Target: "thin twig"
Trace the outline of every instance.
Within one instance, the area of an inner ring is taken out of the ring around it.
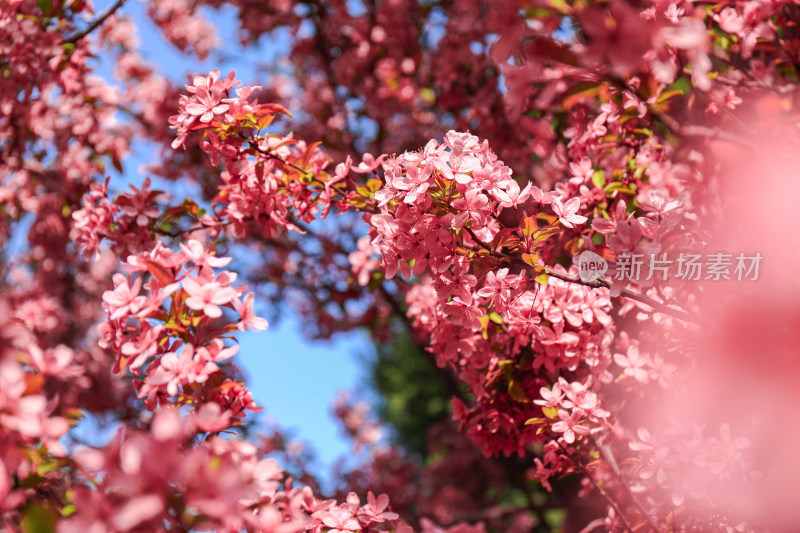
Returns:
[[[677,137],[685,137],[716,138],[746,147],[752,149],[756,149],[760,148],[759,144],[743,136],[717,128],[713,128],[700,125],[689,125],[681,126],[673,117],[655,109],[638,91],[625,81],[620,79],[613,79],[613,81],[637,100],[645,107],[649,115],[666,127],[668,131]],[[794,160],[800,160],[800,156],[793,154],[782,152],[781,155]]]
[[[602,519],[595,519],[584,527],[579,533],[589,533],[600,527],[604,527],[606,522]]]
[[[643,294],[632,291],[628,289],[622,289],[620,296],[648,305],[656,311],[689,322],[698,322],[698,319],[683,310],[673,308],[663,303],[653,299]],[[547,269],[546,274],[550,276],[566,282],[578,284],[593,288],[610,288],[611,284],[608,280],[601,278],[591,281],[585,281],[579,278],[559,273],[553,270]],[[519,257],[498,252],[481,241],[470,228],[465,228],[477,244],[487,251],[494,257],[503,261],[509,262],[527,269],[532,268]]]
[[[619,295],[652,307],[657,312],[663,313],[688,322],[698,322],[698,319],[692,315],[684,311],[670,307],[641,293],[634,292],[628,289],[622,289]],[[583,281],[582,279],[559,273],[552,270],[548,270],[547,275],[570,283],[574,283],[593,288],[610,288],[611,284],[608,280],[601,278],[591,281]]]
[[[595,448],[599,450],[605,461],[623,488],[639,510],[643,515],[649,526],[656,532],[660,531],[658,524],[653,520],[652,516],[648,513],[646,508],[638,497],[630,488],[621,471],[610,447],[606,444],[600,445],[595,439],[590,436],[589,439]]]
[[[255,141],[251,141],[251,145],[253,146],[256,151],[265,156],[269,159],[273,159],[298,171],[308,175],[309,171],[298,166],[285,160],[279,156],[275,155],[272,151],[264,150],[259,147]]]
[[[587,466],[580,463],[577,458],[573,458],[573,460],[578,467],[586,476],[594,487],[606,500],[613,507],[624,526],[627,531],[632,533],[634,531],[621,509],[615,500],[598,484],[589,471]],[[572,458],[570,453],[560,441],[554,440],[566,456]]]
[[[73,44],[78,42],[105,22],[105,20],[116,12],[127,0],[118,0],[111,6],[85,29],[70,37],[68,37],[64,40],[64,44],[73,43]]]

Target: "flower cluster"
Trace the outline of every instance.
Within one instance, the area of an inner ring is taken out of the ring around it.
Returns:
[[[794,0],[719,2],[553,2],[521,8],[517,0],[347,2],[214,0],[152,0],[145,9],[160,33],[179,50],[202,59],[216,46],[231,47],[202,15],[209,8],[237,19],[241,46],[257,45],[261,37],[280,38],[289,50],[260,85],[245,85],[215,70],[180,89],[147,61],[123,0],[96,14],[91,2],[12,0],[0,3],[0,464],[0,528],[12,530],[100,531],[198,530],[295,532],[395,531],[460,532],[560,529],[750,531],[791,530],[799,520],[792,501],[798,433],[782,406],[797,404],[797,258],[782,233],[798,193],[790,179],[800,105],[800,8]],[[308,475],[301,488],[251,443],[218,433],[237,433],[255,404],[235,369],[232,333],[268,327],[253,311],[255,299],[215,250],[248,248],[264,258],[255,269],[238,273],[283,306],[290,301],[317,338],[363,326],[384,343],[404,324],[453,398],[452,421],[430,423],[424,462],[392,446],[361,404],[339,403],[334,407],[364,462],[344,476],[335,501],[322,499]],[[129,148],[143,140],[162,147],[148,173],[168,180],[190,179],[200,194],[175,206],[145,179],[116,194],[116,171],[131,182]],[[762,263],[747,285],[666,279],[666,262],[703,252],[715,266],[701,278],[745,277],[720,250],[746,250]],[[76,447],[83,418],[120,424],[115,438],[97,447]],[[571,260],[585,252],[609,265],[602,274],[585,279]],[[284,105],[299,110],[289,133],[268,132]],[[115,81],[98,76],[100,64],[112,66]]]
[[[59,530],[67,533],[97,529],[120,531],[135,531],[147,528],[176,527],[234,532],[246,528],[256,531],[283,531],[300,533],[309,529],[320,532],[323,528],[364,532],[371,532],[388,525],[394,525],[398,517],[388,509],[388,497],[369,494],[368,502],[361,506],[355,493],[343,504],[336,506],[334,501],[317,499],[309,488],[293,488],[292,482],[273,460],[260,458],[254,445],[248,442],[213,437],[186,451],[185,444],[196,432],[216,431],[219,409],[212,404],[205,404],[190,417],[181,417],[176,409],[164,407],[153,416],[149,431],[119,432],[104,449],[84,448],[75,451],[75,462],[87,480],[94,480],[92,489],[80,487],[71,497],[71,504],[76,511],[59,525]]]
[[[101,326],[103,342],[116,356],[115,371],[128,369],[136,375],[144,374],[138,385],[139,395],[152,410],[159,403],[175,397],[177,404],[199,404],[209,399],[216,401],[224,414],[236,419],[244,417],[244,409],[256,409],[247,389],[225,375],[224,362],[236,354],[238,346],[225,346],[220,336],[237,329],[264,330],[267,326],[266,321],[254,315],[252,293],[241,299],[247,287],[233,287],[237,274],[227,271],[214,271],[227,265],[231,259],[216,256],[199,241],[191,240],[177,253],[159,243],[153,250],[129,257],[123,266],[135,279],[120,273],[114,275],[114,289],[103,293],[103,303],[110,320]],[[237,323],[223,317],[223,308],[236,309],[240,315]]]

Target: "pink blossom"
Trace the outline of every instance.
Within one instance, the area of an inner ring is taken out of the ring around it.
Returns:
[[[540,200],[542,192],[529,181],[521,192],[518,182],[510,180],[507,185],[505,190],[496,188],[492,190],[492,194],[498,201],[498,207],[509,208],[516,208],[525,203],[528,199],[532,197],[536,200],[536,195],[533,190],[538,191],[538,196]]]
[[[329,510],[316,513],[315,520],[328,528],[328,533],[348,533],[361,530],[361,527],[352,510],[347,505],[340,505]]]
[[[31,360],[32,365],[37,369],[39,373],[46,376],[50,375],[63,378],[73,378],[82,374],[85,370],[74,363],[75,355],[74,351],[65,345],[61,345],[44,351],[35,345],[30,345],[28,354]]]
[[[351,272],[355,275],[359,285],[366,286],[371,278],[373,270],[377,267],[378,263],[372,256],[374,251],[369,238],[365,236],[359,239],[357,243],[358,250],[352,252],[348,255],[348,259],[351,265]]]
[[[238,313],[239,311],[241,319],[237,327],[241,330],[249,329],[258,331],[267,330],[268,324],[266,320],[257,316],[253,313],[254,293],[248,293],[242,302],[237,296],[233,301],[234,308]]]
[[[162,349],[159,342],[165,329],[160,325],[152,326],[147,322],[143,322],[142,330],[140,334],[122,345],[120,351],[122,354],[134,358],[127,366],[135,371],[149,358],[154,356]]]
[[[561,409],[557,412],[560,420],[552,425],[552,431],[559,433],[563,433],[564,439],[568,444],[572,444],[575,440],[577,435],[586,435],[591,432],[590,428],[580,425],[581,420],[583,417],[583,413],[580,409],[576,409],[571,412],[565,410]]]
[[[649,451],[655,449],[655,444],[653,439],[649,431],[645,427],[640,427],[637,432],[638,441],[631,441],[628,445],[631,450],[638,451]]]
[[[615,206],[610,220],[605,218],[593,218],[591,225],[594,230],[600,233],[605,234],[613,233],[616,231],[618,223],[623,222],[632,218],[633,214],[626,217],[627,206],[625,200],[619,200]]]
[[[149,520],[160,514],[164,508],[165,504],[162,497],[151,493],[150,495],[138,496],[129,500],[116,512],[112,518],[112,523],[115,529],[122,531],[126,531],[132,529],[141,523]]]
[[[137,313],[145,304],[146,297],[138,295],[142,284],[141,278],[137,278],[132,286],[131,286],[127,277],[122,274],[118,273],[113,275],[113,279],[115,287],[113,291],[105,291],[102,296],[105,308],[109,311],[111,320],[118,319],[128,315]]]
[[[726,32],[738,35],[742,34],[745,27],[745,22],[743,18],[734,7],[726,7],[717,13],[714,13],[713,18],[720,26],[721,29]]]
[[[541,406],[553,408],[554,407],[560,407],[564,396],[562,392],[560,383],[557,382],[553,384],[552,389],[545,387],[540,387],[540,395],[542,399],[535,399],[534,403]]]
[[[171,396],[178,394],[178,387],[188,384],[205,382],[209,375],[217,371],[218,367],[212,362],[201,357],[195,357],[195,351],[192,345],[187,344],[181,351],[180,355],[173,353],[168,353],[160,358],[158,366],[151,374],[149,368],[146,383],[152,386],[161,386],[166,385],[165,390]]]
[[[367,497],[367,504],[361,507],[358,512],[358,519],[362,522],[368,524],[372,523],[376,524],[396,520],[400,517],[397,514],[387,510],[389,503],[389,495],[383,494],[376,498],[370,490]]]
[[[205,88],[201,87],[196,89],[196,96],[185,107],[187,114],[200,117],[200,122],[208,123],[217,115],[222,114],[228,110],[230,106],[220,102],[221,98],[219,93],[210,92]]]
[[[576,214],[580,207],[580,198],[573,198],[562,204],[560,197],[553,197],[552,202],[553,210],[563,225],[569,228],[573,228],[575,224],[582,224],[588,220],[586,217]]]
[[[192,421],[200,431],[213,433],[221,431],[227,428],[231,425],[231,412],[222,410],[218,403],[210,402],[200,406],[194,414]]]
[[[476,294],[482,298],[487,299],[489,304],[501,309],[505,307],[511,294],[511,282],[515,280],[515,276],[509,276],[509,268],[503,268],[495,272],[492,271],[488,272],[484,281],[484,285]]]
[[[221,338],[216,338],[211,340],[207,345],[199,346],[196,350],[196,358],[213,362],[223,361],[232,357],[238,352],[239,347],[236,345],[225,347]]]
[[[574,183],[580,184],[590,180],[594,173],[591,159],[587,157],[583,157],[580,161],[570,163],[569,168],[573,175],[571,179]]]
[[[624,369],[624,374],[632,377],[640,383],[647,383],[649,380],[648,364],[649,360],[647,357],[640,354],[639,349],[636,345],[628,346],[627,355],[617,354],[614,355],[614,362]]]
[[[233,299],[237,297],[237,291],[229,287],[225,287],[218,281],[204,281],[197,278],[188,278],[183,281],[183,288],[189,296],[185,302],[188,307],[195,310],[202,310],[204,314],[210,318],[218,318],[222,316],[222,311],[219,306],[229,304]]]
[[[369,153],[364,153],[362,157],[362,162],[357,165],[358,166],[352,168],[353,172],[360,173],[366,173],[373,172],[380,166],[383,161],[387,156],[385,154],[380,156],[376,158]]]
[[[193,262],[196,266],[201,267],[221,268],[226,266],[231,262],[232,258],[228,257],[216,257],[214,253],[206,248],[202,243],[194,239],[190,239],[185,245],[181,242],[180,247],[185,257]]]
[[[146,178],[140,189],[132,185],[129,186],[133,194],[123,194],[119,196],[116,202],[127,216],[134,218],[136,223],[140,226],[146,226],[149,220],[158,216],[160,210],[155,204],[155,200],[160,196],[165,194],[157,191],[150,191],[150,179]]]
[[[471,220],[474,226],[480,226],[484,225],[486,212],[491,210],[488,198],[478,190],[472,189],[466,192],[464,198],[456,199],[453,203],[453,207],[461,211],[458,215],[455,216],[452,222],[452,228],[458,228],[463,227],[467,220]]]

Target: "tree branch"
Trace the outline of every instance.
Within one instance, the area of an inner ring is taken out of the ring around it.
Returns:
[[[627,494],[642,514],[650,527],[657,532],[661,530],[644,505],[634,492],[630,490],[630,484],[625,480],[611,449],[607,444],[600,445],[596,440],[589,436],[590,441],[599,452]]]
[[[663,313],[688,322],[698,322],[698,319],[692,315],[682,310],[673,308],[663,303],[653,299],[643,294],[632,291],[628,289],[623,289],[619,295],[649,306],[657,312]],[[593,288],[611,288],[611,283],[603,278],[588,282],[571,276],[548,270],[546,275],[571,283],[578,284]]]
[[[682,126],[672,117],[662,112],[657,110],[629,84],[623,80],[615,77],[613,81],[623,90],[627,92],[642,104],[646,109],[648,114],[666,127],[669,132],[677,137],[685,137],[716,138],[746,147],[752,149],[757,149],[761,147],[755,142],[741,135],[715,128],[698,125],[688,125]],[[800,160],[800,156],[786,153],[782,153],[785,157],[796,160]]]
[[[616,500],[601,486],[597,482],[591,474],[587,466],[582,464],[577,458],[572,457],[567,448],[558,440],[554,440],[558,445],[562,452],[568,457],[572,458],[576,466],[582,471],[593,486],[614,509],[618,517],[622,522],[626,532],[632,533],[634,531]]]
[[[632,291],[628,289],[623,289],[619,295],[639,302],[649,306],[658,312],[669,315],[687,322],[698,322],[698,319],[692,315],[682,310],[673,308],[663,303],[653,299],[643,294]],[[547,275],[566,282],[578,284],[593,288],[611,288],[611,283],[607,280],[603,278],[592,281],[588,281],[547,269]],[[470,228],[465,228],[475,242],[494,257],[499,259],[527,269],[532,268],[519,257],[498,252],[492,249],[478,238]]]
[[[114,14],[127,0],[118,0],[111,6],[86,28],[74,35],[65,39],[63,44],[72,43],[76,43],[93,31],[98,27],[103,24],[107,18]]]

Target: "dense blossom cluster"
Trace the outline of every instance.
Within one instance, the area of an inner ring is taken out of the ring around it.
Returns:
[[[215,437],[208,439],[186,451],[185,442],[198,432],[217,432],[221,427],[214,422],[220,410],[202,408],[191,417],[182,417],[175,408],[162,408],[153,418],[149,432],[119,433],[104,450],[86,448],[75,451],[75,464],[88,479],[102,478],[93,489],[79,488],[74,498],[76,511],[58,529],[69,532],[102,530],[127,531],[148,528],[170,527],[240,531],[245,528],[263,531],[279,530],[289,532],[332,530],[378,531],[387,525],[394,525],[399,516],[387,510],[389,498],[384,495],[376,498],[371,492],[363,506],[357,494],[350,494],[344,503],[338,505],[332,500],[318,500],[308,488],[295,488],[274,460],[258,458],[256,446],[251,443]]]
[[[144,11],[174,47],[203,59],[221,43],[203,12],[210,7],[236,11],[243,46],[267,36],[290,36],[289,60],[273,71],[266,86],[246,85],[215,70],[178,88],[146,61],[122,0],[97,13],[90,2],[11,0],[0,4],[0,525],[12,531],[114,531],[195,530],[289,532],[408,531],[464,533],[561,529],[568,531],[780,531],[797,522],[797,511],[787,501],[797,454],[786,445],[799,437],[787,408],[796,403],[797,258],[772,239],[798,188],[780,181],[796,151],[800,76],[800,5],[791,0],[702,3],[688,1],[520,2],[516,0],[450,2],[289,0],[280,2],[151,0]],[[424,464],[391,443],[391,432],[343,397],[334,407],[361,463],[341,473],[336,498],[328,500],[280,438],[248,441],[247,415],[257,408],[235,365],[236,332],[268,328],[254,310],[257,295],[292,303],[318,338],[362,326],[384,342],[402,321],[451,389],[453,420],[431,426]],[[699,251],[718,254],[743,251],[765,259],[759,285],[694,283],[659,276],[649,261],[638,276],[623,275],[632,255],[672,262]],[[167,180],[190,179],[203,194],[177,203],[147,177],[121,192],[106,167],[122,172],[132,142],[144,139],[161,146],[161,159],[146,169]],[[80,441],[85,419],[114,422],[114,437],[96,447]],[[608,268],[595,278],[582,277],[577,256],[588,251]],[[113,58],[115,84],[93,73],[93,55]],[[242,249],[257,250],[265,261],[254,269],[231,260]],[[765,171],[758,187],[735,180],[737,162],[752,175]],[[288,465],[267,457],[284,450]]]

